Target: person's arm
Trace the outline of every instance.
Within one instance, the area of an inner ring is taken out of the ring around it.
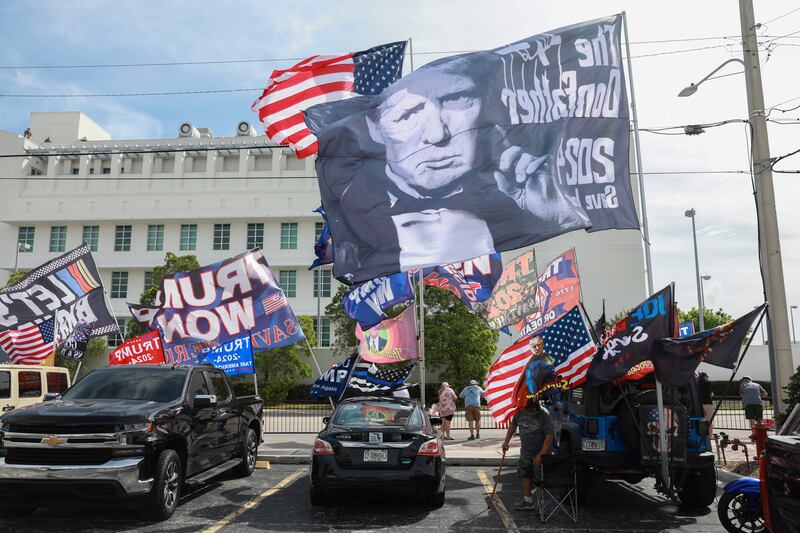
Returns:
[[[545,437],[544,442],[542,448],[535,458],[534,464],[538,466],[541,462],[542,456],[548,454],[553,441],[553,433],[548,433]]]
[[[764,388],[759,385],[759,386],[761,390],[761,396],[762,398],[766,398],[768,397],[768,393],[767,392]]]
[[[516,420],[512,420],[509,425],[507,432],[506,437],[501,447],[504,452],[508,451],[510,445],[510,441],[515,432],[517,428]]]
[[[459,398],[464,398],[466,394],[467,390],[467,388],[464,388],[459,394]]]

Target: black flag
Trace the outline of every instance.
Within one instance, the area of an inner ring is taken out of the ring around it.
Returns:
[[[602,342],[606,335],[606,321],[605,298],[602,301],[602,313],[600,317],[597,321],[594,326],[594,330],[599,342]]]
[[[660,340],[652,355],[652,359],[658,379],[665,385],[683,385],[687,383],[701,362],[731,369],[735,368],[742,344],[754,320],[763,310],[766,305],[762,305],[745,315],[729,323],[682,338],[665,338]]]
[[[596,355],[588,373],[587,384],[591,386],[612,381],[623,376],[634,366],[650,359],[658,340],[673,335],[673,294],[672,285],[669,285],[643,302],[612,327],[601,349]]]

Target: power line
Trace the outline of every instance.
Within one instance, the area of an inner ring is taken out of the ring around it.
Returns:
[[[131,97],[154,96],[162,96],[208,94],[263,91],[263,88],[218,89],[212,90],[198,90],[151,92],[125,93],[85,94],[33,94],[11,93],[0,94],[0,97],[15,98],[89,98],[112,97]]]
[[[794,13],[800,11],[800,8],[797,8],[790,11],[779,16],[762,23],[760,24],[765,25],[785,17]]]

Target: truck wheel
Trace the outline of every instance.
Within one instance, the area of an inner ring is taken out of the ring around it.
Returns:
[[[685,478],[682,486],[678,491],[678,495],[682,503],[689,507],[698,508],[703,507],[707,507],[712,504],[715,498],[717,489],[716,480],[716,473],[714,465],[709,465],[696,472],[689,471]],[[679,470],[677,474],[679,479],[682,474]]]
[[[248,428],[245,433],[242,452],[241,461],[234,469],[234,474],[240,477],[248,477],[254,472],[256,465],[258,446],[258,440],[255,432],[252,428]]]
[[[0,518],[7,519],[17,519],[24,518],[29,516],[35,512],[37,508],[32,506],[16,505],[12,507],[0,507]]]
[[[445,496],[446,494],[444,490],[440,493],[430,494],[426,499],[426,503],[429,508],[436,509],[440,508],[444,505],[445,501]]]
[[[166,449],[159,455],[154,474],[154,484],[143,512],[145,519],[156,521],[162,521],[171,517],[176,509],[180,498],[183,481],[182,465],[179,457],[175,450]]]

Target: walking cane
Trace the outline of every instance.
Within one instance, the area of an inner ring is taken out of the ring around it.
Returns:
[[[497,476],[496,476],[492,492],[488,504],[488,508],[491,509],[495,496],[498,481],[502,471],[505,462],[506,450],[503,450],[501,461],[498,472]]]

